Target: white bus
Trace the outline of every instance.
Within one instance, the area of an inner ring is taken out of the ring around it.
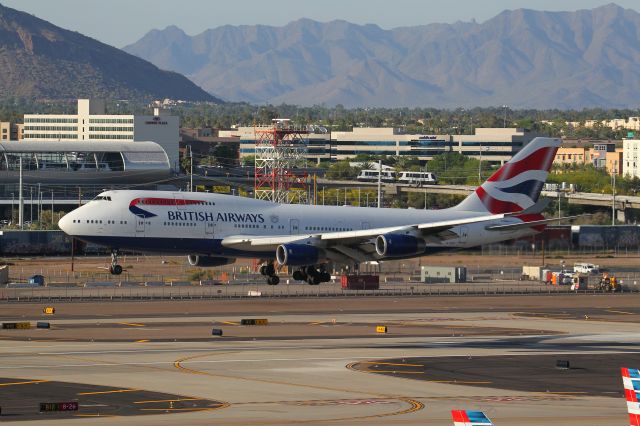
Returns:
[[[380,172],[377,170],[361,170],[357,178],[358,181],[369,182],[377,182],[379,173],[381,174],[381,181],[386,182],[394,182],[396,178],[396,173],[391,170],[383,170]]]
[[[423,185],[437,184],[437,179],[436,175],[430,172],[408,172],[404,171],[400,172],[400,176],[397,182],[401,183],[420,186]]]

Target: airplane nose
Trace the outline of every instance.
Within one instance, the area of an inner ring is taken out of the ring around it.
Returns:
[[[60,219],[58,223],[58,227],[64,232],[69,235],[72,235],[72,228],[71,224],[72,222],[71,213],[69,213],[60,218]]]

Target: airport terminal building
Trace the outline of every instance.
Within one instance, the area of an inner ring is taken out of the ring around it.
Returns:
[[[91,143],[153,141],[162,147],[168,156],[171,168],[178,170],[179,156],[178,152],[179,134],[179,117],[168,115],[161,109],[155,107],[153,116],[127,115],[116,115],[106,114],[105,102],[101,100],[78,99],[78,111],[76,115],[59,114],[55,115],[33,114],[25,114],[22,141],[27,142],[80,142]]]

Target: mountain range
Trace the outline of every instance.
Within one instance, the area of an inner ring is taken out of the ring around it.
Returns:
[[[640,12],[610,4],[595,9],[570,12],[548,12],[523,9],[505,11],[482,23],[464,22],[384,29],[374,25],[358,25],[339,20],[323,23],[303,18],[281,27],[258,25],[217,27],[193,36],[174,26],[151,31],[140,40],[122,49],[165,69],[183,74],[206,90],[228,100],[278,104],[283,102],[302,105],[387,106],[460,107],[508,105],[515,108],[637,107],[640,99]]]
[[[27,98],[66,99],[94,97],[116,99],[161,99],[168,98],[198,101],[221,101],[180,74],[161,70],[149,62],[81,34],[63,29],[32,15],[0,5],[0,98],[23,97]]]

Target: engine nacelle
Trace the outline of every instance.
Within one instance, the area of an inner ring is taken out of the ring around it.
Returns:
[[[314,265],[318,262],[321,254],[319,249],[313,245],[297,244],[282,244],[277,247],[276,252],[276,259],[279,265],[301,266]]]
[[[218,257],[195,255],[188,255],[188,262],[190,266],[209,267],[213,267],[227,265],[235,263],[235,258]]]
[[[376,237],[375,246],[377,254],[382,257],[402,257],[420,254],[424,251],[426,245],[423,239],[410,235],[396,234],[390,233],[392,234],[383,234]]]

